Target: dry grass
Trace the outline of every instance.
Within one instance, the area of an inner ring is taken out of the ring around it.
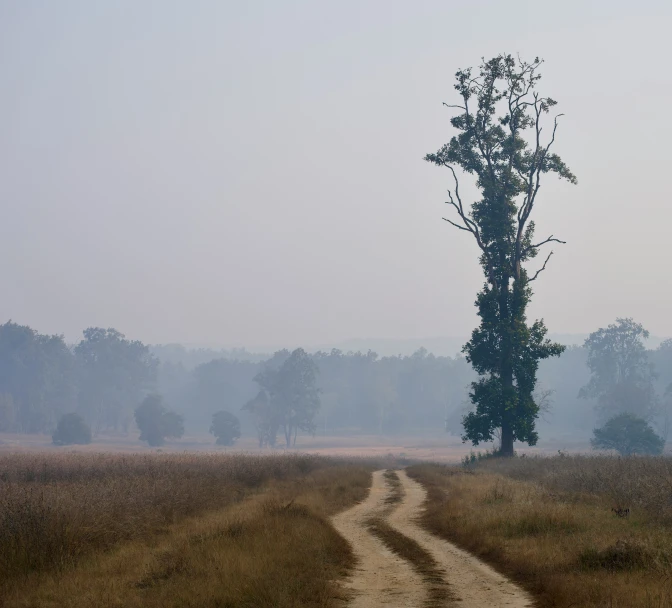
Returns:
[[[427,487],[428,503],[422,521],[427,528],[478,555],[524,586],[538,599],[539,605],[557,607],[672,608],[672,502],[670,461],[660,458],[617,459],[601,457],[558,457],[550,459],[519,459],[488,461],[470,470],[436,465],[414,465],[407,472]],[[620,518],[611,510],[615,507],[631,508],[629,518]]]
[[[305,455],[269,456],[215,455],[97,455],[69,454],[0,456],[0,606],[330,606],[337,595],[334,580],[346,573],[353,560],[349,547],[330,525],[327,516],[365,497],[370,481],[371,465]]]

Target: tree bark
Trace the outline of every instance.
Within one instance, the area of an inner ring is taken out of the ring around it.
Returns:
[[[503,423],[501,433],[501,439],[500,452],[503,457],[511,457],[514,455],[513,442],[513,430],[511,425],[509,421],[505,420]]]

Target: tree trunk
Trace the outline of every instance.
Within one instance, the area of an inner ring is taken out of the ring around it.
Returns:
[[[500,451],[502,456],[507,457],[512,457],[514,454],[513,443],[513,430],[509,422],[504,420],[501,432],[501,440]]]
[[[500,449],[502,457],[513,457],[513,439],[514,435],[512,413],[507,408],[507,404],[515,392],[513,380],[513,351],[510,334],[507,330],[502,337],[500,360],[500,376],[502,388],[501,417],[502,421],[501,442]],[[509,277],[505,277],[502,281],[502,287],[499,302],[500,324],[507,329],[512,325],[516,311],[511,309],[511,291],[509,285]]]

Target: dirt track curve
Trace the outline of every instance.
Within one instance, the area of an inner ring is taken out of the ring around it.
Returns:
[[[391,510],[385,500],[391,491],[386,484],[383,470],[373,473],[372,487],[366,500],[335,517],[333,521],[336,528],[350,543],[358,561],[357,569],[346,585],[352,593],[352,599],[348,605],[353,608],[423,608],[442,605],[464,608],[527,608],[533,606],[532,600],[518,587],[477,558],[423,529],[416,523],[426,496],[424,488],[401,471],[397,472],[404,490],[402,501]],[[367,520],[380,515],[398,532],[415,541],[431,556],[442,571],[453,598],[437,605],[431,601],[426,583],[410,563],[388,550],[381,540],[373,536],[367,527]]]

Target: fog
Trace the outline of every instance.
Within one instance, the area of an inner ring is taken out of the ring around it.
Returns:
[[[549,272],[536,286],[531,315],[543,316],[552,332],[585,334],[620,315],[637,317],[656,335],[672,335],[666,260],[659,252],[669,224],[666,175],[671,89],[667,59],[671,9],[666,2],[568,2],[563,5],[485,2],[468,3],[344,2],[328,5],[305,2],[91,2],[0,2],[0,75],[5,93],[0,101],[0,197],[3,213],[0,244],[4,285],[0,315],[76,341],[86,326],[111,326],[148,343],[176,342],[250,348],[332,344],[354,339],[426,338],[467,335],[476,322],[473,300],[482,280],[473,242],[441,221],[449,175],[421,160],[450,138],[449,111],[440,104],[454,99],[452,74],[500,51],[545,58],[543,89],[558,100],[563,116],[557,149],[579,178],[578,188],[547,179],[536,219],[539,233],[554,233],[568,242],[557,250]]]
[[[578,391],[590,378],[583,342],[592,331],[629,316],[652,332],[644,342],[658,366],[657,393],[660,401],[672,376],[659,347],[672,333],[667,257],[664,252],[671,219],[667,173],[672,87],[668,63],[672,6],[665,2],[569,1],[559,5],[522,2],[343,2],[326,4],[295,0],[250,3],[162,0],[103,2],[65,1],[0,2],[0,206],[0,269],[3,279],[0,319],[7,336],[27,325],[43,336],[58,335],[60,375],[71,379],[53,390],[55,405],[6,427],[23,432],[51,432],[58,414],[68,411],[99,380],[83,380],[76,348],[86,327],[114,328],[155,356],[150,375],[123,395],[115,393],[116,413],[88,420],[101,429],[129,427],[136,402],[149,390],[159,390],[193,430],[207,432],[207,420],[221,406],[237,411],[257,393],[253,378],[276,350],[304,347],[316,361],[322,378],[322,417],[331,417],[334,429],[392,433],[417,427],[418,433],[445,425],[457,433],[473,373],[459,352],[478,322],[474,300],[484,281],[474,241],[442,222],[450,174],[422,160],[454,136],[445,102],[455,102],[454,72],[502,52],[545,59],[540,90],[558,100],[561,117],[555,149],[578,177],[578,187],[548,177],[543,183],[534,217],[538,233],[564,239],[535,287],[528,318],[544,318],[552,337],[575,347],[540,368],[539,389],[553,391],[554,412],[539,424],[543,434],[589,433],[598,419],[593,402],[578,399]],[[352,419],[345,412],[362,410],[366,388],[353,397],[353,377],[337,371],[332,347],[357,370],[369,350],[377,354],[366,383],[382,374],[386,403],[422,402],[420,419],[411,422],[404,412]],[[193,373],[217,360],[220,397],[203,396],[208,380]],[[427,373],[439,384],[430,398],[411,387]],[[7,385],[0,394],[14,394],[13,407],[36,400]],[[465,185],[465,197],[475,201],[476,189]],[[251,420],[243,421],[243,432],[254,432]]]

